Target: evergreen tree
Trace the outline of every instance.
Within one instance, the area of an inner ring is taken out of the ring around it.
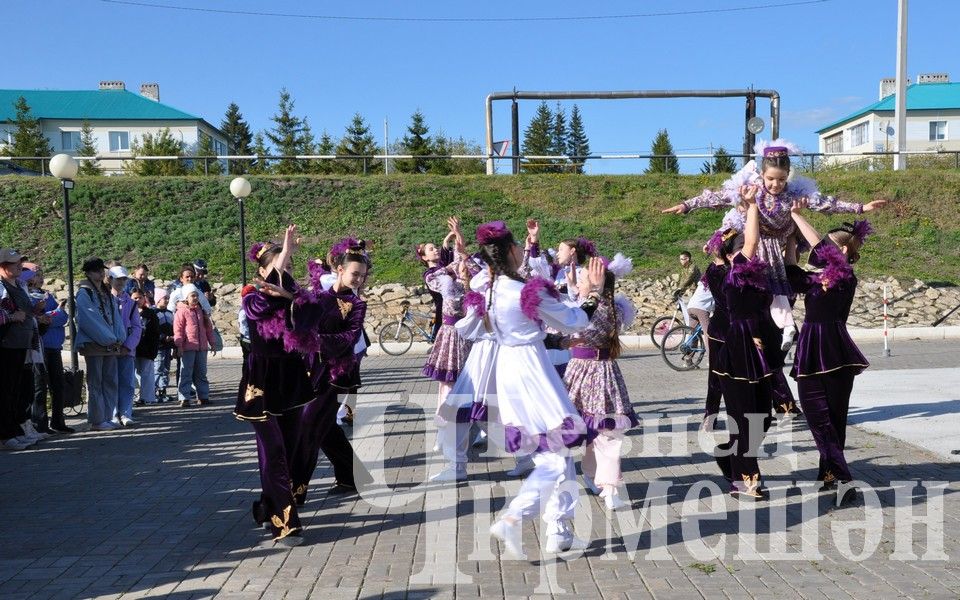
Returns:
[[[590,154],[589,142],[585,133],[581,115],[578,107],[575,103],[571,112],[567,149],[567,155],[572,156],[586,156]],[[575,172],[582,174],[584,171],[584,163],[586,159],[573,159],[575,166]]]
[[[346,128],[346,134],[340,141],[336,150],[336,155],[351,156],[371,156],[379,153],[380,149],[377,145],[369,127],[360,113],[356,113]],[[379,161],[371,159],[357,160],[338,161],[341,172],[356,173],[372,172],[376,167]]]
[[[679,166],[678,161],[675,155],[666,129],[660,129],[652,145],[651,154],[660,158],[650,158],[650,164],[644,173],[679,173]]]
[[[135,139],[131,145],[131,153],[135,156],[183,156],[182,143],[173,136],[168,128],[164,128],[155,134],[144,133],[139,142]],[[124,167],[131,173],[144,176],[167,175],[182,175],[187,172],[182,160],[131,160]]]
[[[422,113],[419,109],[411,117],[411,123],[407,129],[407,133],[403,138],[398,149],[400,154],[409,154],[415,156],[425,156],[432,153],[432,139],[428,136],[429,130]],[[397,170],[405,173],[426,173],[430,167],[430,160],[422,158],[415,158],[411,160],[397,160]]]
[[[316,154],[328,156],[336,154],[336,145],[328,132],[324,130],[316,147]],[[335,160],[327,159],[319,160],[315,166],[315,173],[328,174],[335,172]]]
[[[303,117],[303,137],[301,147],[297,154],[306,155],[311,155],[315,154],[315,139],[312,133],[307,117]],[[314,173],[318,172],[318,166],[317,161],[308,160],[300,162],[300,171],[306,173]]]
[[[80,143],[77,152],[77,157],[92,157],[97,155],[97,139],[93,134],[93,130],[91,124],[85,120],[82,123],[80,134]],[[98,161],[92,160],[80,160],[78,173],[81,175],[99,175],[103,172]]]
[[[12,142],[3,149],[6,156],[47,157],[53,155],[53,149],[49,141],[43,134],[39,119],[33,118],[31,114],[31,110],[24,97],[20,96],[14,104],[16,114],[13,123],[15,129]],[[18,160],[13,163],[24,168],[40,172],[42,167],[41,160]]]
[[[524,132],[522,155],[546,155],[551,153],[552,141],[552,132],[554,125],[553,116],[546,102],[544,100],[539,106],[535,115]],[[522,171],[528,173],[537,173],[550,172],[552,166],[541,158],[535,161],[525,160],[522,166]]]
[[[285,156],[293,156],[301,153],[304,143],[304,120],[293,115],[294,102],[286,88],[281,88],[278,112],[271,119],[276,125],[265,133],[278,154]],[[290,174],[302,171],[302,166],[294,159],[281,159],[273,168],[274,172],[280,174]]]
[[[228,153],[236,155],[248,155],[252,153],[251,148],[253,137],[249,125],[244,119],[236,103],[230,103],[220,126],[220,130],[224,133],[228,141]],[[245,174],[249,169],[252,161],[246,160],[229,160],[228,165],[228,173],[236,175]]]
[[[266,144],[265,138],[263,132],[258,132],[254,135],[253,142],[253,147],[251,153],[259,157],[251,163],[247,173],[254,174],[266,174],[272,172],[272,166],[269,160],[264,157],[270,154],[270,149]]]
[[[714,153],[712,161],[705,161],[701,168],[701,173],[705,174],[714,173],[733,173],[737,170],[735,161],[721,145]]]
[[[223,171],[220,161],[212,158],[205,161],[201,159],[194,159],[191,174],[196,175],[221,175]],[[200,157],[212,157],[216,156],[213,143],[213,139],[210,136],[200,132],[195,156]]]
[[[553,122],[550,154],[557,155],[565,155],[567,151],[569,136],[566,121],[566,116],[564,111],[559,102],[557,102]],[[568,161],[564,159],[555,159],[551,162],[556,166],[550,171],[560,173],[565,172]]]

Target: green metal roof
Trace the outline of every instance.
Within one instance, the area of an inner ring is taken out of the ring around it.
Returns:
[[[133,120],[185,120],[200,121],[200,118],[126,90],[12,90],[0,89],[0,122],[14,120],[16,112],[14,106],[19,97],[23,96],[30,107],[32,117],[44,119]]]
[[[960,109],[960,83],[915,83],[908,86],[906,92],[907,97],[906,110],[933,110]],[[839,125],[873,112],[886,111],[895,112],[895,93],[880,100],[826,126],[819,129],[816,133],[822,133]]]

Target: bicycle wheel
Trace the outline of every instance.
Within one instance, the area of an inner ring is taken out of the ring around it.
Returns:
[[[664,337],[664,343],[661,349],[661,355],[668,366],[677,371],[687,371],[697,368],[705,355],[706,350],[702,332],[698,332],[694,335],[695,329],[685,325],[681,325],[670,330]]]
[[[683,323],[679,319],[673,316],[662,316],[655,320],[650,331],[650,336],[655,347],[659,349],[664,335],[666,333],[671,329]]]
[[[400,321],[389,323],[382,327],[378,335],[378,342],[382,350],[389,355],[398,356],[404,354],[411,348],[413,340],[413,332],[409,325]]]

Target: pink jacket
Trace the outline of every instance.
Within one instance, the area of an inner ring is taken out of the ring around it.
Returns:
[[[174,342],[180,352],[189,351],[206,351],[212,348],[214,342],[212,322],[199,305],[191,308],[185,303],[179,303],[174,318]]]

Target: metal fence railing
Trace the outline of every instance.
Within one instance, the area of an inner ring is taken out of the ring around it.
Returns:
[[[346,155],[227,155],[205,156],[129,156],[101,155],[75,158],[80,161],[94,161],[107,173],[116,174],[129,171],[129,163],[136,161],[176,161],[197,172],[200,164],[205,174],[216,173],[215,163],[225,174],[231,165],[258,165],[257,169],[268,171],[282,165],[314,166],[326,164],[332,172],[353,172],[365,174],[399,172],[409,161],[420,161],[428,167],[442,163],[456,168],[453,173],[484,173],[486,160],[493,160],[499,173],[511,172],[513,161],[519,159],[521,171],[558,172],[578,171],[581,166],[606,161],[634,161],[638,167],[627,172],[643,173],[652,161],[676,159],[682,173],[698,173],[711,165],[716,155],[708,153],[692,153],[669,155],[656,155],[648,153],[612,153],[581,156],[559,155],[489,155],[481,154],[426,155],[392,154],[358,156]],[[875,171],[892,169],[896,150],[852,153],[808,153],[793,157],[793,164],[799,171],[850,170]],[[920,168],[960,169],[960,150],[929,149],[903,151],[908,167]],[[49,157],[20,157],[0,156],[0,173],[18,173],[30,175],[49,175]],[[729,153],[729,157],[737,161],[738,167],[754,156]],[[594,167],[595,172],[603,172],[601,168]]]

